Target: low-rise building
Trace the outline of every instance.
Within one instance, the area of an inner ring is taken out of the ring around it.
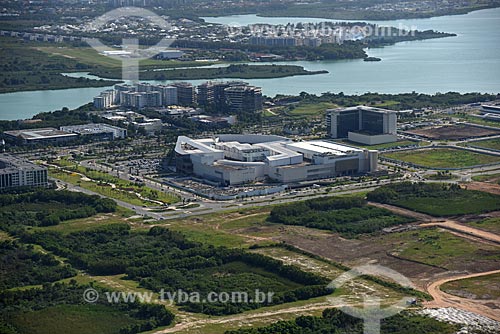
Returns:
[[[90,137],[99,140],[109,140],[122,139],[126,138],[127,134],[127,130],[122,128],[106,124],[100,123],[95,124],[91,123],[92,124],[69,126],[64,126],[60,127],[60,130],[77,134],[81,136]]]
[[[64,131],[53,128],[40,128],[38,129],[29,129],[21,130],[5,131],[4,134],[6,140],[16,143],[25,144],[55,144],[67,142],[75,139],[79,136],[77,134]]]
[[[158,59],[166,59],[168,60],[173,59],[177,59],[181,58],[184,54],[184,52],[180,50],[171,49],[169,50],[160,51],[157,56]]]
[[[366,173],[377,171],[378,151],[357,148],[321,140],[301,142],[294,142],[284,137],[268,135],[236,135],[224,134],[214,138],[198,139],[193,139],[183,136],[178,137],[175,149],[177,173],[191,175],[217,183],[224,186],[248,183],[270,179],[276,182],[289,183],[313,180]]]
[[[0,154],[0,190],[2,190],[20,187],[46,187],[49,185],[48,180],[48,172],[46,167],[40,166],[23,159],[18,158],[11,155],[4,154]]]
[[[190,107],[175,106],[171,106],[164,108],[156,110],[163,115],[167,115],[171,117],[185,117],[185,116],[189,117],[197,115],[201,113],[201,109]]]
[[[159,119],[147,119],[144,121],[135,121],[131,122],[132,126],[136,129],[140,129],[144,131],[146,134],[151,135],[161,131],[163,127],[163,122]]]
[[[500,113],[500,105],[481,105],[481,108],[483,112],[492,113]]]
[[[236,124],[237,120],[236,116],[221,117],[206,115],[198,115],[190,117],[189,118],[189,119],[198,123],[209,126],[218,127],[230,126]]]

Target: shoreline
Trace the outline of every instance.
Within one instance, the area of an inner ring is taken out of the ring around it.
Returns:
[[[235,16],[254,15],[260,18],[275,18],[279,17],[286,18],[309,18],[330,20],[351,21],[384,21],[403,20],[426,19],[449,16],[465,15],[473,12],[497,8],[500,8],[500,4],[496,5],[478,8],[466,8],[449,13],[441,13],[427,14],[403,16],[395,15],[391,17],[385,17],[381,18],[366,16],[348,16],[330,17],[323,15],[315,15],[314,13],[310,13],[302,15],[288,15],[285,13],[276,13],[276,14],[261,12],[244,12],[231,14],[227,15],[203,14],[198,15],[198,18],[206,22],[208,22],[203,18],[217,18]]]

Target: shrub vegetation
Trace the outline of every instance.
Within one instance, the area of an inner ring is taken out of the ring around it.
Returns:
[[[185,310],[213,315],[231,314],[264,306],[307,299],[329,293],[325,286],[329,282],[321,277],[301,271],[297,267],[285,265],[281,262],[262,255],[249,253],[238,249],[218,248],[188,241],[182,234],[158,227],[153,227],[147,232],[132,232],[128,224],[115,224],[92,230],[66,234],[50,231],[42,231],[22,234],[22,241],[39,244],[45,248],[69,259],[71,264],[94,275],[113,275],[125,273],[128,278],[139,282],[141,286],[158,292],[163,291],[175,292],[180,289],[187,293],[196,292],[201,296],[200,300],[206,299],[209,292],[246,292],[253,300],[256,289],[264,293],[275,292],[272,300],[260,303],[242,302],[216,303],[201,303],[188,301],[180,304]]]
[[[463,189],[458,184],[430,183],[419,183],[404,182],[380,187],[367,195],[368,200],[383,203],[390,204],[406,208],[412,210],[436,216],[446,216],[483,213],[500,209],[500,196],[483,192]]]
[[[367,205],[365,200],[359,197],[347,197],[343,198],[329,197],[324,197],[291,204],[282,205],[274,208],[271,212],[269,219],[271,222],[291,225],[298,225],[328,230],[340,233],[347,237],[352,237],[364,233],[370,233],[378,231],[389,226],[405,223],[412,221],[411,219],[395,215],[388,210]]]

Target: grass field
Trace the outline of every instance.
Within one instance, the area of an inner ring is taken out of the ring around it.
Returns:
[[[251,251],[258,253],[280,260],[287,264],[296,266],[304,271],[319,274],[332,280],[338,278],[345,271],[335,266],[330,262],[317,258],[313,258],[304,254],[299,254],[293,251],[279,247],[268,247],[258,249]],[[390,304],[405,296],[404,294],[365,279],[357,279],[351,284],[344,286],[335,291],[335,295],[340,296],[353,302],[363,302],[362,294],[376,295],[383,299],[383,303]]]
[[[452,216],[470,214],[477,214],[500,210],[500,196],[484,192],[473,190],[466,190],[457,185],[441,183],[416,183],[404,182],[384,186],[377,189],[367,195],[368,200],[402,207],[411,210],[439,217],[444,216]]]
[[[394,250],[392,253],[401,257],[431,265],[438,266],[450,270],[454,270],[456,264],[470,263],[472,267],[475,261],[479,258],[483,261],[500,261],[500,254],[497,247],[476,243],[435,228],[409,232],[391,234],[390,238],[397,239],[400,243],[399,248]]]
[[[349,145],[364,148],[376,150],[380,150],[399,147],[407,146],[412,145],[419,145],[419,142],[407,140],[402,140],[395,142],[391,143],[387,143],[375,145],[365,145],[349,141],[350,140],[342,140],[339,142]]]
[[[107,173],[87,169],[81,166],[76,166],[69,167],[60,161],[65,168],[76,171],[74,173],[70,173],[54,168],[49,168],[49,174],[54,177],[66,182],[73,184],[111,198],[117,199],[134,205],[145,206],[158,206],[159,204],[139,198],[135,193],[139,193],[144,198],[169,204],[175,203],[179,201],[179,197],[160,191],[154,190],[144,186],[139,186],[134,183],[126,181],[110,175]],[[83,179],[79,174],[85,175],[88,179]],[[110,186],[109,184],[115,185],[115,187]]]
[[[84,334],[119,334],[119,329],[126,326],[138,323],[138,321],[115,309],[101,305],[60,305],[36,311],[19,313],[14,314],[11,319],[19,334],[36,334],[59,333]]]
[[[60,74],[65,72],[84,71],[90,69],[87,64],[80,62],[76,59],[60,54],[48,54],[41,51],[36,48],[34,43],[22,41],[12,38],[0,37],[0,44],[3,46],[0,49],[0,57],[2,60],[2,70],[0,73],[0,93],[29,90],[63,89],[83,87],[102,87],[114,85],[120,81],[114,81],[94,80],[79,78],[69,78]]]
[[[302,103],[297,106],[292,107],[288,112],[289,115],[296,116],[319,116],[324,114],[327,109],[335,108],[339,106],[329,102],[322,102],[320,103]]]
[[[10,240],[14,239],[9,235],[9,234],[3,231],[0,231],[0,242]]]
[[[78,174],[74,173],[73,174],[64,172],[59,170],[49,169],[49,176],[69,183],[111,198],[123,201],[133,205],[142,206],[147,206],[153,204],[139,199],[136,195],[126,192],[118,191],[109,186],[101,186],[94,182],[88,181],[83,181],[81,177]]]
[[[69,59],[74,59],[85,64],[93,66],[112,68],[121,68],[121,63],[120,61],[100,54],[92,48],[88,47],[81,47],[77,48],[73,47],[66,47],[45,46],[39,47],[35,49],[51,55],[56,55],[65,57]],[[217,62],[184,62],[172,60],[168,61],[151,59],[140,61],[140,67],[155,68],[165,68],[178,67],[180,66],[185,67],[215,64]]]
[[[493,139],[478,141],[469,143],[469,146],[473,146],[478,147],[489,149],[500,150],[500,138],[496,138],[498,139]]]
[[[259,208],[257,209],[247,209],[239,211],[231,211],[213,214],[207,214],[189,218],[168,220],[164,225],[170,229],[181,232],[190,240],[212,245],[239,248],[247,248],[254,244],[272,243],[272,241],[265,240],[276,231],[275,227],[269,231],[265,228],[270,225],[265,221],[269,215],[270,208]]]
[[[32,230],[48,230],[60,232],[65,234],[92,229],[106,225],[121,223],[125,222],[130,217],[135,213],[123,207],[117,206],[117,211],[113,213],[99,214],[91,217],[79,219],[75,219],[61,222],[57,225],[45,227],[36,227]]]
[[[472,116],[467,114],[468,115],[464,115],[462,114],[458,116],[461,120],[468,121],[466,122],[480,125],[485,125],[495,127],[499,127],[500,129],[500,122],[489,120],[484,119],[477,117]]]
[[[383,154],[383,156],[388,158],[402,161],[430,168],[464,168],[479,165],[496,163],[500,163],[500,156],[495,156],[477,153],[458,149],[448,148],[435,148],[433,149],[426,149],[394,152]]]
[[[86,48],[64,47],[48,46],[47,46],[33,48],[39,51],[43,52],[49,55],[61,56],[69,59],[73,59],[88,65],[121,68],[121,63],[120,61],[100,54],[95,50],[90,47]]]
[[[448,282],[441,286],[441,290],[447,293],[463,297],[474,299],[496,300],[500,300],[500,274],[494,274],[492,275],[484,276]]]
[[[446,198],[426,197],[415,197],[399,200],[393,204],[416,211],[436,216],[445,216],[481,213],[500,209],[500,198],[496,198],[485,193],[476,192],[474,193],[468,193],[458,196]]]
[[[486,182],[492,180],[499,179],[500,177],[500,173],[494,173],[496,174],[491,174],[477,175],[472,177],[473,182],[474,181],[481,182]]]

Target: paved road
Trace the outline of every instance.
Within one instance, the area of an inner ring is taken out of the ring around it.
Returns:
[[[330,193],[325,194],[323,189],[313,189],[304,192],[300,190],[298,195],[292,195],[288,193],[280,193],[263,196],[255,197],[249,200],[240,200],[218,201],[206,199],[185,191],[180,190],[145,178],[139,178],[149,187],[157,190],[175,194],[183,198],[187,199],[200,205],[199,208],[181,209],[163,214],[156,214],[164,219],[170,219],[183,218],[203,214],[225,211],[237,208],[242,208],[267,206],[273,204],[281,204],[304,200],[312,198],[349,194],[366,191],[371,191],[382,185],[390,183],[390,180],[382,180],[375,186],[375,182],[359,183],[335,187]],[[106,172],[125,180],[129,181],[131,176],[136,177],[125,172],[118,172],[107,166],[97,164],[90,160],[80,162],[80,164],[87,168]]]

